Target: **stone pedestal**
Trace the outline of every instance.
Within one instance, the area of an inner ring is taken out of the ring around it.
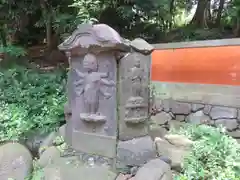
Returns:
[[[126,54],[120,61],[119,66],[119,94],[121,98],[119,98],[119,140],[117,148],[117,159],[118,165],[121,169],[125,166],[136,166],[141,165],[151,159],[155,157],[152,139],[148,136],[149,122],[149,107],[150,103],[149,99],[150,94],[149,90],[151,58],[151,53],[153,49],[147,42],[138,38],[130,42],[131,49],[131,53]]]
[[[65,52],[69,59],[70,66],[67,89],[68,93],[68,101],[66,105],[67,122],[66,131],[66,140],[69,146],[77,153],[84,154],[80,157],[90,157],[97,161],[105,158],[107,163],[113,165],[116,160],[121,163],[125,160],[120,158],[129,150],[125,145],[137,138],[138,146],[145,145],[144,143],[148,143],[148,150],[151,149],[151,138],[148,138],[149,102],[150,64],[150,54],[153,49],[148,43],[141,39],[136,39],[130,42],[125,40],[114,30],[105,24],[91,25],[80,25],[72,34],[69,38],[59,45],[59,49]],[[152,152],[145,155],[141,158],[141,152],[147,150],[139,147],[137,156],[143,160],[137,161],[132,165],[137,165],[142,163],[152,157]],[[121,155],[117,158],[118,151]],[[132,146],[128,146],[130,151]],[[120,141],[118,142],[118,136]]]

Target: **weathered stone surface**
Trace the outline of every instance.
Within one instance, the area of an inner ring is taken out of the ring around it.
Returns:
[[[133,138],[142,136],[147,135],[148,131],[149,111],[149,88],[150,79],[149,75],[151,58],[150,55],[146,56],[137,52],[133,52],[129,54],[121,59],[119,65],[119,80],[120,78],[119,87],[119,93],[121,96],[119,99],[119,136],[120,140],[129,140]]]
[[[59,135],[65,139],[66,133],[66,124],[62,125],[59,129]]]
[[[186,121],[193,124],[208,124],[211,120],[209,116],[204,114],[203,111],[198,111],[194,113],[191,113],[191,114],[187,116]]]
[[[224,125],[222,126],[226,127],[227,130],[232,131],[236,129],[237,129],[238,125],[238,123],[236,119],[218,119],[215,121],[215,125],[217,126],[220,125]]]
[[[176,115],[175,118],[176,121],[180,121],[181,122],[185,121],[185,115]]]
[[[110,158],[115,158],[116,154],[116,147],[117,141],[116,137],[107,136],[91,133],[84,133],[80,131],[75,131],[73,134],[73,141],[75,142],[75,146],[74,146],[77,150],[81,149],[82,151],[80,152],[84,152],[86,153],[99,155],[104,156]],[[101,143],[101,147],[100,145]]]
[[[48,165],[49,164],[54,163],[55,160],[59,158],[60,158],[61,153],[60,152],[57,148],[58,147],[52,146],[48,148],[42,153],[42,155],[40,157],[39,161],[38,159],[38,164],[40,167],[44,167]]]
[[[135,177],[134,176],[134,180],[173,180],[173,177],[170,166],[166,163],[163,161],[159,159],[155,159],[150,161],[149,162],[139,169]]]
[[[234,138],[235,138],[239,139],[240,137],[240,130],[239,129],[231,132],[228,132],[228,134]]]
[[[169,143],[174,145],[177,146],[189,147],[190,146],[193,144],[193,141],[189,140],[186,136],[174,134],[168,134],[164,136],[164,137]]]
[[[87,50],[97,48],[103,50],[112,50],[110,49],[124,50],[126,49],[128,45],[127,44],[123,42],[123,40],[119,34],[113,29],[107,25],[105,24],[98,24],[94,25],[88,24],[82,24],[77,27],[77,29],[72,33],[73,34],[69,37],[61,44],[57,47],[62,51],[70,51],[74,54],[72,55],[77,55],[83,53],[85,54]],[[78,53],[73,51],[73,50],[77,49]]]
[[[161,112],[164,108],[162,102],[163,101],[159,99],[155,99],[154,104],[155,105],[153,105],[157,113]]]
[[[151,117],[152,121],[158,125],[162,125],[168,123],[172,120],[172,116],[168,113],[164,112],[161,112],[157,114],[156,115]]]
[[[237,109],[233,108],[226,107],[216,106],[215,106],[211,109],[210,114],[211,118],[214,119],[224,119],[222,118],[228,119],[232,119],[237,118]]]
[[[41,145],[44,141],[49,135],[49,133],[41,133],[35,132],[35,134],[33,133],[29,134],[27,139],[24,144],[26,144],[26,145],[33,155],[38,155],[39,153],[40,147]]]
[[[54,165],[49,166],[44,169],[44,173],[45,179],[43,180],[78,180],[81,178],[83,178],[85,180],[115,180],[117,176],[118,175],[111,171],[107,168],[103,166],[97,166],[89,167],[85,165],[80,165],[67,164],[59,166],[54,164]]]
[[[203,104],[193,104],[191,105],[192,107],[192,111],[195,112],[203,109],[205,105]]]
[[[143,165],[145,163],[156,156],[153,142],[150,136],[146,136],[144,137],[136,138],[131,140],[125,141],[119,141],[117,149],[117,161],[121,164],[118,166],[123,166],[123,167],[128,165],[133,166]]]
[[[161,101],[163,108],[163,109],[165,112],[169,112],[171,108],[171,103],[170,103],[172,100],[165,99]]]
[[[171,159],[172,164],[171,165],[172,168],[179,171],[181,170],[184,161],[184,157],[188,154],[188,148],[181,148],[180,146],[176,146],[171,144],[166,140],[160,138],[156,138],[155,141],[156,150],[158,154],[158,156],[163,156],[168,158]]]
[[[170,104],[171,102],[170,108],[171,106],[171,111],[175,114],[181,114],[188,115],[191,111],[191,104],[187,103],[186,103],[171,101]]]
[[[57,136],[57,132],[53,132],[51,133],[42,141],[40,146],[39,149],[39,155],[43,153],[46,149],[47,148],[51,146],[52,146],[54,141]]]
[[[212,108],[212,106],[207,104],[207,106],[206,104],[203,110],[203,113],[207,115],[209,115],[210,112]]]
[[[168,131],[163,127],[156,125],[150,125],[149,130],[149,134],[151,137],[153,141],[156,137],[164,137],[164,135],[166,135]]]
[[[120,173],[116,179],[117,180],[129,180],[132,176],[129,174],[124,174]]]
[[[172,120],[170,123],[170,129],[179,129],[185,125],[186,123],[185,122],[181,122]]]
[[[89,153],[105,156],[112,158],[116,156],[117,121],[117,104],[116,100],[117,84],[117,53],[121,51],[126,52],[130,52],[130,45],[127,45],[116,31],[107,25],[103,24],[89,25],[91,24],[82,24],[74,31],[70,37],[66,39],[63,43],[59,45],[59,49],[66,52],[66,54],[69,58],[70,68],[68,80],[68,96],[69,108],[71,111],[71,117],[67,120],[66,131],[66,141],[74,150]],[[105,146],[104,148],[100,148],[99,144]],[[65,114],[68,112],[66,107],[65,109]]]
[[[6,143],[8,144],[1,145],[0,148],[0,179],[3,180],[9,180],[9,178],[11,178],[15,180],[22,180],[29,176],[31,172],[32,168],[32,156],[28,149],[22,145],[17,143]]]
[[[154,49],[155,48],[144,40],[140,38],[137,38],[133,40],[133,42],[132,40],[130,44],[132,48],[133,47],[136,51],[138,51],[144,54],[150,54]]]

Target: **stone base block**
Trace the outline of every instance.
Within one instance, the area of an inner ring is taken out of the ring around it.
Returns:
[[[44,171],[44,176],[45,180],[78,180],[82,179],[87,180],[115,180],[117,176],[118,175],[107,168],[102,166],[98,166],[90,167],[84,165],[82,166],[74,166],[71,164],[67,164],[69,165],[59,166],[53,165],[45,168]]]
[[[153,141],[150,136],[145,136],[143,137],[135,138],[131,140],[125,141],[119,141],[117,147],[117,168],[122,168],[134,166],[140,166],[144,164],[150,160],[156,157],[156,153],[154,148],[154,144]]]
[[[88,133],[79,131],[75,131],[73,132],[72,141],[72,148],[76,151],[84,152],[89,154],[93,154],[110,158],[115,158],[116,156],[116,137],[111,136],[107,136],[96,134]]]

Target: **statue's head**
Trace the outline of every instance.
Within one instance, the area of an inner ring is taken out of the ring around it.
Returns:
[[[136,59],[135,62],[134,66],[138,68],[140,68],[141,67],[140,60]]]
[[[95,55],[91,53],[87,53],[89,54],[86,54],[83,60],[83,68],[88,71],[93,71],[93,72],[97,71],[98,67],[97,60]]]

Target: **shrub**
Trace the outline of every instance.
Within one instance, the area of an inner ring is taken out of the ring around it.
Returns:
[[[8,69],[1,69],[0,74],[0,112],[1,110],[0,119],[0,141],[9,140],[15,140],[25,136],[33,131],[46,132],[50,131],[57,127],[64,115],[63,110],[63,105],[66,100],[65,93],[65,79],[66,75],[65,71],[59,69],[51,72],[40,72],[40,71],[19,66],[15,66],[14,68]]]
[[[182,128],[178,131],[173,132],[179,134],[186,136],[195,142],[191,151],[189,155],[185,159],[183,171],[181,175],[175,178],[181,180],[240,180],[240,146],[234,138],[228,136],[225,132],[225,129],[221,127],[216,128],[205,125],[201,125],[197,126],[193,125],[189,125]]]

